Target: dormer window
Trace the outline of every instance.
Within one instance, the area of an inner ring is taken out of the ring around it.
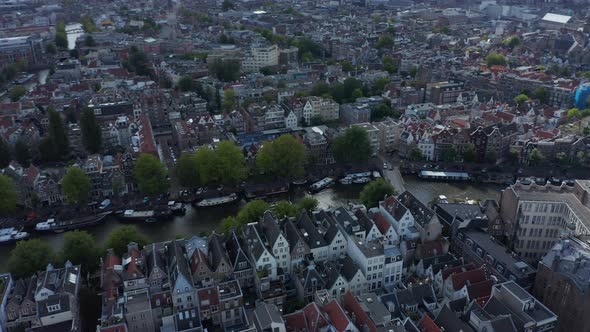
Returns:
[[[61,308],[59,302],[58,304],[50,305],[47,306],[47,311],[50,313],[56,312],[60,310]]]

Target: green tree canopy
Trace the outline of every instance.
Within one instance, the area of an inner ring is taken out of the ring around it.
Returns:
[[[345,60],[341,62],[340,62],[342,69],[342,71],[346,72],[350,72],[354,71],[355,68],[354,67],[349,61]]]
[[[116,255],[121,256],[127,252],[127,245],[132,242],[137,243],[140,249],[141,248],[148,243],[147,239],[135,226],[131,225],[122,225],[114,229],[110,234],[105,244],[105,249],[113,249]]]
[[[8,144],[4,139],[0,138],[0,169],[7,167],[10,163],[12,159],[11,156],[10,146]]]
[[[299,201],[297,205],[299,210],[312,211],[318,208],[319,202],[315,197],[306,195],[302,198]]]
[[[272,210],[276,217],[280,219],[282,219],[288,217],[295,217],[297,213],[297,207],[295,206],[290,202],[285,200],[282,200],[277,202],[273,205]]]
[[[222,108],[227,112],[230,112],[234,110],[236,102],[235,93],[233,89],[226,89],[228,90],[224,90],[224,95]]]
[[[230,82],[238,80],[240,76],[240,64],[237,60],[229,59],[225,60],[219,59],[215,59],[209,66],[209,72],[218,79],[225,82]]]
[[[78,264],[82,266],[83,271],[93,273],[98,269],[101,255],[100,249],[96,244],[96,240],[92,235],[85,231],[79,231],[74,231],[65,233],[63,247],[61,253],[61,257],[63,262],[69,261],[76,265]]]
[[[134,172],[134,176],[140,192],[149,195],[154,195],[164,193],[168,187],[167,176],[167,170],[157,157],[150,154],[141,154],[135,163]]]
[[[517,36],[512,36],[504,40],[504,44],[506,45],[511,49],[512,49],[520,45],[521,43],[521,41],[519,37]]]
[[[87,33],[92,33],[98,30],[93,20],[88,15],[84,15],[81,19],[81,23],[84,31]]]
[[[18,196],[15,187],[14,183],[11,178],[5,175],[0,175],[0,214],[11,213],[15,211],[18,200]]]
[[[472,162],[476,161],[477,157],[477,153],[474,145],[473,144],[469,144],[464,150],[463,153],[463,157],[464,161],[468,162]]]
[[[58,47],[62,49],[67,49],[68,47],[68,43],[67,34],[65,28],[65,23],[61,21],[60,21],[56,24],[55,45]]]
[[[408,154],[408,158],[413,161],[420,161],[424,159],[424,157],[422,151],[417,147],[415,146],[411,148]]]
[[[452,146],[445,148],[441,153],[441,159],[446,162],[452,162],[456,160],[457,155],[457,151],[455,147],[456,146]]]
[[[83,109],[80,120],[80,124],[82,135],[82,141],[84,146],[88,152],[93,154],[100,152],[101,147],[102,143],[102,131],[101,127],[97,121],[94,112],[89,108],[87,107]]]
[[[391,49],[394,45],[394,41],[392,37],[390,35],[386,34],[381,36],[380,36],[376,44],[375,43],[375,48],[380,50],[383,49]]]
[[[70,150],[69,141],[66,130],[62,121],[60,114],[52,108],[49,108],[48,112],[49,120],[49,136],[50,142],[53,146],[54,151],[56,154],[55,158],[58,160],[63,160],[67,158],[69,154]]]
[[[534,98],[538,99],[541,103],[546,104],[548,103],[549,99],[549,91],[544,87],[537,87],[533,92],[533,94]]]
[[[38,270],[45,270],[48,263],[55,263],[55,255],[51,246],[46,242],[40,239],[31,239],[29,240],[17,242],[16,247],[11,251],[9,260],[8,261],[8,267],[14,278],[19,279],[29,277],[36,273]]]
[[[14,153],[15,158],[20,165],[26,168],[30,166],[31,160],[31,155],[30,151],[29,146],[24,140],[19,138],[16,142],[15,144]]]
[[[46,52],[53,55],[57,53],[57,49],[55,44],[53,43],[48,43],[46,47]]]
[[[345,163],[360,163],[368,161],[369,158],[372,152],[368,134],[365,129],[357,126],[354,126],[345,130],[344,133],[338,136],[333,140],[332,149],[335,159],[340,162]]]
[[[147,57],[144,52],[140,50],[137,46],[132,46],[130,50],[128,55],[128,59],[124,60],[122,64],[124,68],[128,70],[129,72],[133,72],[141,76],[149,76],[151,73],[151,71]]]
[[[360,202],[368,208],[378,207],[379,201],[381,201],[384,199],[385,195],[395,195],[396,191],[394,187],[388,182],[382,178],[379,178],[365,185],[362,190],[360,194]]]
[[[529,100],[529,97],[525,94],[518,94],[514,99],[514,100],[517,105],[521,105],[525,102]]]
[[[92,35],[89,34],[85,36],[84,42],[86,47],[92,47],[96,46],[96,43]]]
[[[201,184],[207,184],[215,180],[218,175],[218,171],[217,166],[215,160],[215,152],[208,148],[204,146],[197,150],[194,156],[196,162],[196,166],[198,173],[199,180]]]
[[[231,9],[235,9],[235,5],[232,1],[228,0],[224,0],[222,4],[222,9],[224,12],[229,10]]]
[[[493,52],[495,53],[490,53],[486,58],[486,64],[489,68],[490,67],[495,65],[502,66],[506,65],[506,60],[504,56],[502,54]]]
[[[11,100],[12,102],[16,102],[17,101],[27,93],[27,88],[22,85],[19,84],[17,85],[9,91],[8,96]]]
[[[75,204],[85,203],[88,200],[92,187],[90,179],[79,166],[72,166],[68,168],[68,169],[62,180],[62,189],[67,198],[68,201]]]
[[[194,81],[191,75],[183,75],[179,80],[177,84],[178,88],[183,92],[192,91],[195,87]]]
[[[245,159],[241,149],[232,142],[228,140],[224,140],[219,143],[215,150],[215,158],[218,175],[219,180],[224,183],[236,183],[242,180],[246,177]]]
[[[241,226],[239,221],[234,217],[232,216],[228,216],[222,220],[220,225],[219,228],[220,232],[224,234],[228,234],[230,229],[233,228],[238,228]]]
[[[385,103],[380,103],[372,108],[371,111],[371,121],[380,121],[387,117],[393,117],[397,114],[389,107],[389,105]]]
[[[536,166],[540,164],[545,158],[545,156],[536,148],[534,148],[531,152],[528,157],[529,164]]]
[[[241,209],[236,218],[240,224],[244,225],[249,223],[256,222],[263,215],[265,211],[269,209],[269,204],[262,200],[252,200]]]
[[[183,153],[178,160],[175,166],[174,172],[178,181],[181,186],[188,188],[196,187],[200,184],[200,180],[197,160],[194,154],[187,153]]]
[[[397,68],[393,61],[393,58],[389,56],[384,56],[382,62],[383,60],[383,69],[387,71],[388,73],[392,74],[396,72],[397,72]]]
[[[292,135],[285,134],[272,141],[264,143],[257,155],[256,160],[257,167],[265,173],[288,179],[292,179],[300,177],[304,174],[304,166],[306,159],[305,150],[305,146],[294,138]]]

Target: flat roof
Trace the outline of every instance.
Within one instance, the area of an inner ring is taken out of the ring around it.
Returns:
[[[548,13],[541,19],[544,21],[548,21],[552,22],[565,24],[569,22],[571,20],[572,16],[569,16],[552,13]]]
[[[460,177],[469,178],[469,174],[464,172],[454,172],[434,171],[426,171],[425,170],[421,171],[421,176],[438,177]]]

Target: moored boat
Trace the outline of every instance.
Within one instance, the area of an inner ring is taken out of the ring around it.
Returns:
[[[370,182],[371,179],[368,177],[358,177],[353,180],[354,185],[355,184],[364,184]]]
[[[318,192],[331,186],[334,184],[334,179],[330,177],[326,177],[326,178],[312,184],[309,189],[312,192]]]
[[[28,238],[31,235],[27,232],[21,231],[13,227],[9,227],[11,228],[6,228],[0,229],[0,244],[5,244],[14,242]]]
[[[225,196],[216,197],[208,198],[202,200],[196,203],[195,204],[196,207],[209,207],[221,205],[229,203],[236,201],[238,197],[237,194],[233,193],[232,194]]]
[[[181,202],[169,201],[168,203],[168,207],[173,214],[180,215],[184,215],[186,211],[186,208],[185,208],[183,203]]]
[[[106,212],[95,215],[61,220],[57,217],[49,218],[45,222],[41,222],[36,225],[35,230],[40,232],[47,231],[62,232],[68,230],[77,229],[92,226],[100,223],[112,212]]]
[[[153,210],[137,210],[129,209],[124,211],[122,215],[119,216],[119,219],[124,222],[143,222],[147,220],[148,218],[152,218],[155,217],[155,211]]]

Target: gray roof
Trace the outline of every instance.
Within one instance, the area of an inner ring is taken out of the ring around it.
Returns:
[[[254,311],[254,318],[259,328],[264,329],[262,330],[268,329],[270,330],[272,323],[284,324],[283,318],[279,312],[277,307],[273,304],[268,304],[264,302],[258,305]]]
[[[168,244],[168,271],[171,277],[172,285],[175,285],[179,275],[183,275],[187,281],[192,283],[191,273],[188,266],[188,262],[185,255],[185,249],[182,240],[174,240]]]
[[[251,268],[250,262],[247,258],[247,255],[245,251],[245,245],[243,239],[237,234],[235,230],[231,230],[225,243],[226,250],[234,271],[246,270]],[[239,263],[242,262],[247,263],[246,267],[243,269],[239,269]]]
[[[275,243],[281,234],[281,230],[278,226],[277,220],[271,211],[266,211],[264,214],[262,219],[260,223],[260,227],[264,233],[269,242],[270,247],[273,247]]]
[[[307,213],[301,213],[297,221],[297,225],[302,233],[304,239],[308,245],[312,249],[322,247],[324,247],[328,245],[323,236],[319,233],[318,228],[314,223]]]
[[[444,305],[434,321],[439,327],[444,327],[445,331],[456,331],[471,332],[475,331],[466,323],[459,318],[457,316],[454,312],[452,312],[448,306]]]
[[[412,194],[407,190],[398,196],[398,200],[407,208],[409,209],[412,215],[417,223],[423,226],[429,223],[434,216],[434,212],[426,206]]]
[[[258,232],[255,222],[247,225],[243,227],[243,232],[244,238],[247,244],[248,251],[252,255],[253,259],[257,261],[260,257],[266,250]]]
[[[484,216],[479,205],[473,204],[447,203],[439,203],[434,206],[434,209],[438,215],[442,219],[448,224],[452,223],[453,219],[457,217],[466,220]]]
[[[37,312],[39,317],[52,316],[61,313],[70,311],[70,295],[63,293],[51,295],[45,300],[37,301]],[[49,311],[49,306],[57,306],[53,308],[58,308],[58,310],[53,311]]]

